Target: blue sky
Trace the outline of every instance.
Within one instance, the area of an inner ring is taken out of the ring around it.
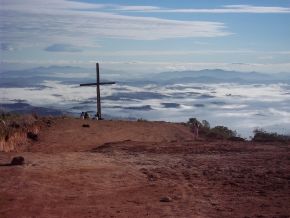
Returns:
[[[272,73],[290,71],[290,1],[286,0],[242,1],[169,0],[165,1],[121,1],[113,0],[107,1],[27,0],[0,0],[1,4],[0,11],[1,69],[26,68],[38,66],[61,65],[68,65],[90,67],[97,61],[107,68],[117,70],[130,71],[138,73],[167,71],[172,70],[195,70],[209,68],[219,68],[228,70],[251,71],[256,71]]]

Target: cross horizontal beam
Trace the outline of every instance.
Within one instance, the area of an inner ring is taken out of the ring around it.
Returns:
[[[115,84],[115,82],[101,82],[99,83],[90,83],[80,84],[80,86],[87,86],[102,85],[108,85]]]

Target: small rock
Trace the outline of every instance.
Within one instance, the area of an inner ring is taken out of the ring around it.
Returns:
[[[47,127],[51,127],[52,123],[52,121],[51,120],[47,120],[46,123]]]
[[[11,160],[11,165],[23,165],[24,163],[24,157],[20,156],[16,156],[18,157],[13,157],[12,162]]]
[[[171,202],[172,200],[170,197],[166,196],[160,198],[160,202]]]
[[[88,124],[83,124],[82,127],[90,128],[89,127],[91,126]]]
[[[27,138],[31,139],[35,141],[39,140],[38,139],[38,135],[32,132],[28,132],[27,134]]]

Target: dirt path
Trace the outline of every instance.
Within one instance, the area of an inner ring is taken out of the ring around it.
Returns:
[[[39,141],[29,146],[29,151],[18,153],[0,153],[0,164],[8,163],[14,155],[20,155],[25,156],[26,164],[22,166],[0,166],[0,217],[139,217],[290,217],[290,203],[290,147],[285,145],[256,144],[246,143],[191,141],[187,129],[180,125],[164,123],[134,122],[89,122],[90,127],[83,132],[83,121],[75,120],[70,120],[63,122],[57,121],[41,133]],[[170,197],[170,202],[160,202],[161,197]]]
[[[129,140],[143,142],[154,142],[186,140],[192,140],[193,138],[188,128],[182,125],[163,122],[141,122],[119,121],[99,121],[75,119],[56,119],[51,121],[49,126],[44,126],[39,136],[39,141],[30,146],[28,151],[36,152],[36,151],[53,153],[51,152],[78,151],[85,151],[108,142],[119,142]],[[83,127],[83,125],[90,126],[88,127]]]

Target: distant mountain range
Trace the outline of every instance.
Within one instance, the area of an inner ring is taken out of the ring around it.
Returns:
[[[0,87],[38,87],[43,81],[48,80],[56,80],[61,81],[67,83],[76,83],[81,80],[79,75],[83,74],[85,79],[88,69],[78,67],[64,66],[51,66],[49,67],[41,67],[29,69],[21,70],[9,71],[5,71],[0,73]]]
[[[46,80],[53,80],[60,81],[66,84],[77,84],[95,81],[96,77],[95,68],[87,68],[68,66],[50,66],[48,67],[40,67],[28,69],[20,70],[16,70],[6,71],[0,72],[0,87],[23,87],[21,88],[28,87],[40,87],[42,82]],[[102,70],[101,78],[104,78],[103,81],[114,79],[118,79],[123,78],[118,75],[123,73],[119,72],[113,70],[103,69]]]
[[[180,84],[189,83],[195,83],[193,82],[202,83],[222,83],[226,82],[235,83],[267,83],[265,84],[272,83],[276,83],[281,82],[286,83],[290,83],[290,73],[285,73],[267,74],[255,72],[249,72],[227,71],[219,69],[204,69],[206,70],[194,71],[183,71],[165,72],[156,74],[152,74],[150,77],[152,81],[157,81],[158,83],[167,84],[182,83]]]
[[[22,114],[33,113],[43,116],[51,115],[56,116],[67,114],[69,113],[63,111],[51,108],[33,106],[27,103],[19,102],[15,102],[17,103],[11,103],[1,104],[0,102],[0,112],[3,111],[7,111],[5,112],[11,111],[18,114]]]
[[[267,84],[274,83],[286,83],[290,84],[290,73],[283,73],[267,74],[255,72],[249,72],[227,71],[219,69],[207,69],[196,71],[176,71],[157,73],[152,73],[146,74],[142,77],[139,76],[135,78],[124,73],[106,69],[103,69],[103,76],[110,79],[112,78],[122,84],[138,85],[155,84],[159,84],[164,85],[177,83],[181,84],[192,83],[234,83],[246,84],[261,83]],[[78,67],[66,66],[52,66],[48,67],[41,67],[23,70],[10,71],[0,72],[0,87],[32,87],[39,86],[45,80],[57,80],[67,84],[77,84],[94,80],[95,78],[95,69],[90,69]]]

